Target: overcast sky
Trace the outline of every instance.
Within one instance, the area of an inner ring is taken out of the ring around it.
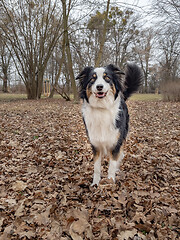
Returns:
[[[143,11],[147,12],[151,6],[152,0],[111,0],[111,3],[119,4],[120,5],[124,5],[124,7],[128,7],[132,8],[130,7],[137,9],[135,10]]]
[[[142,19],[145,19],[145,24],[146,26],[148,25],[152,25],[150,24],[154,21],[154,17],[149,13],[150,11],[151,5],[153,0],[111,0],[111,3],[114,4],[126,7],[133,8],[142,15]]]
[[[138,6],[143,8],[146,9],[150,6],[152,1],[150,0],[112,0],[112,2],[115,2],[121,4],[121,3],[126,5],[129,6],[127,5],[132,6]]]

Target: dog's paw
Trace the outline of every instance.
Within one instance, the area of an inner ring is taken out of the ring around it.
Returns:
[[[91,187],[98,186],[98,184],[97,183],[93,183],[90,185]]]
[[[110,175],[109,174],[108,179],[112,179],[115,184],[115,175]]]
[[[91,186],[97,185],[98,186],[101,179],[100,175],[98,174],[94,174],[93,180],[93,184],[92,182]]]
[[[97,185],[98,187],[100,179],[99,180],[95,179],[95,181],[93,178],[93,183],[90,185],[93,186]]]

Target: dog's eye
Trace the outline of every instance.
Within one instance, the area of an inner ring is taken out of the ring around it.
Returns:
[[[94,83],[96,79],[95,78],[91,78],[90,81],[90,83]]]
[[[92,78],[90,80],[91,83],[94,83],[97,78],[97,75],[94,73],[92,76]]]
[[[107,76],[104,77],[105,81],[110,82],[110,78]]]

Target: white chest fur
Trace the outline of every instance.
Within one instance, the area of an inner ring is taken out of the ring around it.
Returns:
[[[93,146],[97,148],[105,154],[107,154],[107,151],[116,145],[118,138],[119,134],[119,130],[115,126],[117,117],[118,117],[119,108],[120,100],[121,99],[117,98],[113,105],[108,107],[109,108],[97,108],[93,107],[88,103],[85,100],[82,107],[82,111],[88,132],[89,138]]]

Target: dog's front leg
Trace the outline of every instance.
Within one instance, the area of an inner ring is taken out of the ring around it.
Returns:
[[[94,170],[93,183],[90,185],[93,186],[97,184],[98,185],[101,178],[101,156],[102,158],[100,151],[98,151],[94,149],[93,148],[94,156],[93,158],[94,162]]]

